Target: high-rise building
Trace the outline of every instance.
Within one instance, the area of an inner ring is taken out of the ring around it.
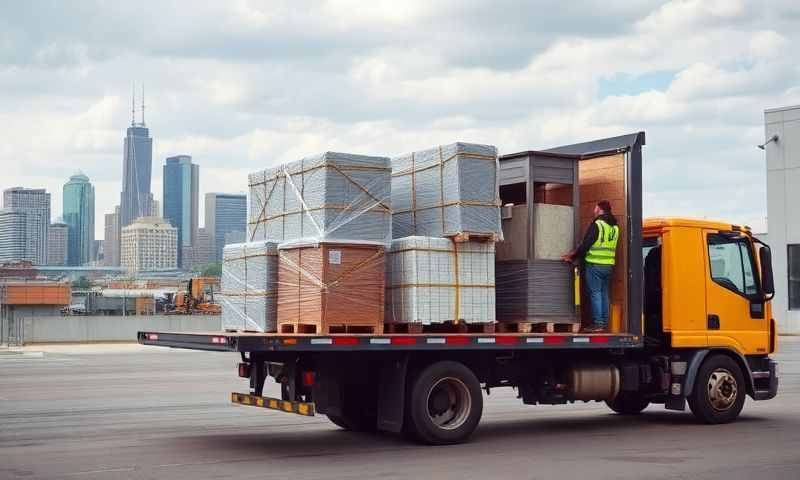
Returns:
[[[63,220],[69,227],[67,264],[75,266],[84,265],[93,261],[92,252],[95,234],[95,207],[94,188],[86,175],[79,173],[70,177],[69,181],[63,186]]]
[[[184,251],[189,252],[196,242],[198,226],[199,204],[199,166],[193,163],[190,155],[180,155],[167,158],[163,170],[163,197],[164,218],[177,228],[178,234],[178,264],[180,268],[188,269],[191,259],[184,263],[183,258]]]
[[[152,152],[152,139],[149,134],[149,130],[146,126],[144,118],[144,101],[142,98],[142,116],[140,124],[135,121],[135,97],[132,101],[132,113],[131,124],[128,128],[124,143],[123,174],[123,186],[120,201],[120,215],[119,222],[122,227],[129,225],[137,218],[151,215],[153,200],[151,189]]]
[[[4,208],[10,208],[20,210],[28,216],[26,220],[26,258],[35,264],[42,265],[47,264],[47,231],[50,223],[51,213],[51,201],[50,194],[44,189],[32,189],[20,187],[5,189],[3,203]]]
[[[120,244],[119,242],[120,234],[119,215],[120,207],[116,205],[114,213],[109,213],[104,215],[104,231],[103,250],[104,254],[103,265],[108,266],[120,266]]]
[[[205,228],[212,237],[213,246],[212,261],[219,263],[222,259],[222,253],[225,242],[225,234],[232,232],[246,232],[247,212],[246,194],[207,193],[205,197]]]
[[[9,262],[26,261],[33,261],[32,251],[29,247],[28,241],[28,215],[23,211],[19,209],[9,208],[0,209],[0,264]]]
[[[177,268],[177,229],[161,218],[155,217],[141,217],[130,225],[121,228],[121,265],[131,271],[148,271],[173,270]]]
[[[68,257],[68,249],[69,227],[66,223],[57,222],[50,225],[48,229],[48,240],[47,244],[48,250],[47,257],[48,265],[59,266],[67,265]]]
[[[194,246],[185,248],[184,267],[185,270],[195,270],[212,262],[213,248],[213,241],[212,236],[206,228],[199,228]]]

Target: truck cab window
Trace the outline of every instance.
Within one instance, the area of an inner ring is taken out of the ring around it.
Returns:
[[[722,234],[709,234],[708,239],[708,246],[711,276],[714,282],[734,292],[744,296],[749,296],[757,294],[758,290],[755,279],[753,258],[749,244],[745,238],[732,237]]]

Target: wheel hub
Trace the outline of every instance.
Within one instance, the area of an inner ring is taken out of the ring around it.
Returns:
[[[717,411],[725,411],[730,409],[734,404],[738,395],[738,386],[735,378],[728,369],[718,368],[712,372],[709,378],[707,386],[710,405]]]
[[[472,400],[467,386],[459,379],[451,377],[447,377],[441,379],[432,386],[428,393],[428,398],[427,403],[428,407],[427,412],[430,419],[434,424],[441,428],[451,430],[460,427],[467,420],[471,407]]]

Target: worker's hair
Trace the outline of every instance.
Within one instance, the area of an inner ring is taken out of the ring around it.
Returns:
[[[606,200],[602,200],[598,202],[597,201],[597,206],[606,214],[612,214],[612,208],[610,203]]]

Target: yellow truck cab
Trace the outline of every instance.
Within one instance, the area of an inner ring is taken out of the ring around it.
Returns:
[[[771,399],[776,395],[778,385],[777,364],[767,356],[776,350],[777,332],[770,301],[774,293],[770,248],[753,236],[748,227],[713,221],[679,218],[654,218],[643,221],[642,238],[642,256],[644,260],[644,290],[643,313],[645,341],[652,347],[662,347],[673,355],[671,394],[666,403],[667,408],[684,409],[684,398],[688,399],[693,412],[702,419],[715,423],[737,416],[745,399],[742,390],[757,400]],[[703,395],[710,397],[707,402],[701,402]]]

